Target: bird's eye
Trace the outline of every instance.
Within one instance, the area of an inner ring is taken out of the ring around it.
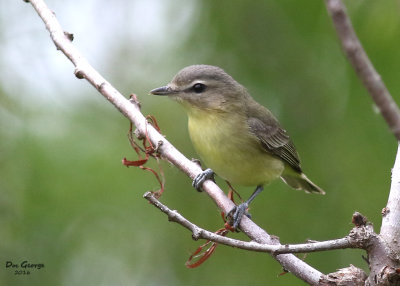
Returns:
[[[201,83],[197,83],[192,86],[194,87],[192,87],[195,93],[201,93],[206,89],[206,85],[205,85]]]

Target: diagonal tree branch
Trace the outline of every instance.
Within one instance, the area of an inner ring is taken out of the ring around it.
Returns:
[[[56,46],[75,66],[75,75],[79,78],[84,78],[89,82],[109,101],[125,116],[135,125],[140,135],[146,134],[155,146],[159,146],[158,150],[161,155],[193,179],[195,175],[201,172],[201,168],[195,163],[190,161],[149,124],[141,113],[138,106],[130,102],[123,96],[92,67],[78,50],[74,46],[71,41],[71,35],[64,32],[53,13],[42,0],[30,0],[30,2],[44,23],[52,39]],[[291,254],[280,254],[282,255],[273,256],[284,268],[311,285],[318,285],[322,273],[307,264]],[[258,243],[279,245],[279,240],[271,236],[245,216],[241,222],[240,227],[245,234]],[[203,184],[203,188],[223,212],[227,213],[234,205],[233,203],[216,184],[209,180]]]
[[[341,0],[325,0],[326,6],[328,11],[331,16],[343,49],[348,59],[352,65],[358,76],[362,81],[388,125],[399,142],[400,140],[400,111],[386,87],[380,76],[369,59],[358,38],[347,15],[345,7]]]

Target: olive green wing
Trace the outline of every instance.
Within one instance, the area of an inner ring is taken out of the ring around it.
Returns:
[[[274,117],[265,117],[265,119],[253,117],[248,117],[248,125],[250,130],[260,141],[263,148],[268,152],[272,154],[277,156],[292,167],[295,171],[302,172],[300,164],[300,160],[296,150],[286,130],[282,129],[277,121]]]

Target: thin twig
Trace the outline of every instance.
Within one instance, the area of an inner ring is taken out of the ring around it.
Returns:
[[[341,0],[325,0],[326,6],[328,11],[331,16],[343,49],[347,57],[351,63],[358,76],[362,81],[388,125],[399,142],[400,140],[400,111],[386,87],[379,74],[378,74],[363,48],[353,28],[350,20],[346,13],[346,9]]]
[[[169,220],[177,223],[183,226],[192,232],[193,239],[204,239],[229,246],[246,250],[261,252],[266,252],[275,255],[289,253],[306,253],[341,249],[352,248],[360,248],[360,245],[347,236],[343,238],[325,241],[300,244],[289,244],[281,245],[261,244],[253,241],[247,242],[222,236],[199,227],[188,220],[175,210],[172,210],[162,203],[154,196],[152,192],[146,192],[143,197],[146,199],[168,216]]]
[[[79,78],[83,78],[87,80],[109,101],[125,116],[134,124],[141,135],[147,134],[152,143],[156,146],[158,142],[163,142],[158,151],[159,151],[162,157],[166,159],[180,169],[192,179],[201,172],[201,168],[195,163],[189,160],[181,153],[150,125],[148,125],[145,118],[141,113],[137,105],[131,103],[123,96],[92,67],[78,50],[71,43],[71,34],[65,33],[53,13],[42,0],[30,0],[30,2],[45,24],[50,35],[58,50],[62,51],[65,55],[75,65],[75,75]],[[273,257],[287,270],[299,278],[311,285],[318,285],[322,273],[312,267],[303,261],[291,254],[282,254]],[[248,218],[244,217],[241,222],[240,227],[243,232],[253,240],[260,243],[273,244],[279,244],[279,241],[271,236]],[[209,180],[202,185],[204,190],[214,201],[222,211],[226,213],[234,207],[233,203],[216,184]]]

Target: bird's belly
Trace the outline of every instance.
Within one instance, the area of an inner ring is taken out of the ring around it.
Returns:
[[[213,122],[201,122],[189,120],[189,131],[194,146],[199,155],[206,165],[206,167],[213,169],[216,174],[226,180],[234,184],[254,186],[268,183],[281,175],[284,169],[284,163],[279,159],[269,154],[261,148],[259,143],[248,130],[246,126],[240,126],[240,123],[236,124],[215,118],[214,117]]]
[[[216,174],[234,184],[254,186],[255,185],[261,185],[266,184],[278,178],[282,174],[284,167],[282,161],[271,156],[265,152],[252,152],[255,150],[242,150],[246,152],[239,152],[235,151],[229,152],[230,147],[211,157],[200,155],[204,160],[206,164],[216,172]],[[202,154],[201,150],[199,153]]]

